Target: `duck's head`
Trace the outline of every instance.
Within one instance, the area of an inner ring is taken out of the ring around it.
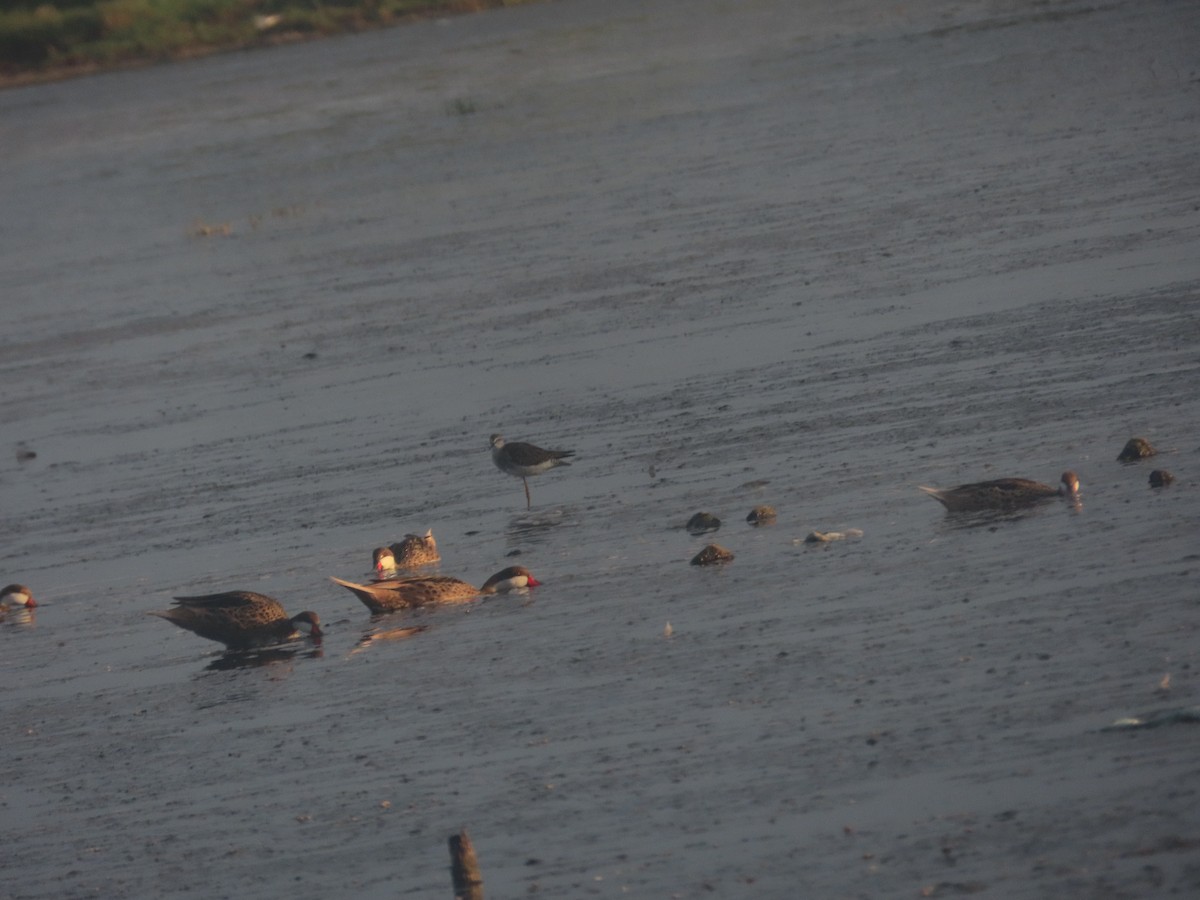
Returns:
[[[373,552],[373,561],[374,567],[377,573],[394,570],[396,567],[396,563],[393,551],[387,547],[378,547]]]
[[[520,566],[513,566],[500,571],[487,580],[481,589],[481,593],[498,593],[523,588],[540,586],[541,584],[527,568]]]
[[[37,604],[29,588],[20,584],[11,584],[0,590],[0,606],[10,606],[28,608],[36,608]]]
[[[314,612],[308,611],[304,611],[291,618],[291,621],[294,627],[300,632],[318,640],[323,637],[323,633],[321,629],[318,615]]]

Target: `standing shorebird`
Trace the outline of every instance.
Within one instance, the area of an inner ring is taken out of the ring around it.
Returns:
[[[499,469],[511,475],[522,478],[524,484],[527,503],[527,509],[531,508],[531,498],[526,477],[537,475],[555,467],[570,465],[565,459],[575,455],[574,451],[566,450],[547,450],[528,443],[520,442],[507,443],[501,434],[492,434],[490,440],[493,461]]]
[[[944,490],[921,485],[920,489],[939,501],[951,512],[989,510],[1013,510],[1033,505],[1043,500],[1060,496],[1078,502],[1079,478],[1073,471],[1065,471],[1061,477],[1061,485],[1057,487],[1022,478],[1006,478],[962,485]]]
[[[201,637],[224,643],[230,650],[246,650],[289,641],[304,631],[317,641],[322,637],[318,615],[307,610],[289,618],[279,602],[269,596],[247,591],[232,591],[211,595],[176,597],[174,606],[167,610],[148,613],[162,618]]]

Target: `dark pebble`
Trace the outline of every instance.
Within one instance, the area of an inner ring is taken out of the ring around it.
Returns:
[[[721,524],[719,518],[710,513],[704,512],[698,512],[691,517],[686,524],[686,529],[692,534],[700,534],[713,531],[718,530]]]
[[[691,561],[691,565],[710,565],[731,562],[734,558],[734,554],[726,549],[714,544],[707,544]]]
[[[1147,440],[1136,436],[1128,441],[1119,455],[1116,461],[1125,462],[1134,462],[1155,455],[1157,452]]]
[[[1160,488],[1170,485],[1175,480],[1173,475],[1167,470],[1156,469],[1150,473],[1149,479],[1149,483],[1152,488]]]

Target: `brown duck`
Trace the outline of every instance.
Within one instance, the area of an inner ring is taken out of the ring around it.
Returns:
[[[175,605],[171,609],[149,612],[204,638],[224,643],[229,649],[244,650],[289,641],[303,632],[318,640],[322,635],[318,615],[308,610],[289,618],[281,604],[269,596],[247,591],[231,591],[210,595],[174,597]]]
[[[468,602],[480,596],[540,585],[529,570],[519,565],[500,571],[487,580],[482,587],[476,587],[462,580],[447,576],[418,576],[380,581],[370,584],[360,584],[332,577],[332,581],[350,590],[375,614],[386,613],[419,606]]]
[[[401,542],[385,547],[376,548],[373,552],[373,564],[376,571],[380,573],[393,571],[399,568],[412,568],[438,562],[441,558],[431,528],[425,535],[407,534]]]
[[[1067,471],[1062,474],[1060,486],[1056,487],[1023,478],[1005,478],[961,485],[951,489],[940,489],[924,486],[919,488],[944,505],[949,512],[992,510],[1013,510],[1033,505],[1044,500],[1056,497],[1064,497],[1077,501],[1079,492],[1079,479],[1075,472]]]

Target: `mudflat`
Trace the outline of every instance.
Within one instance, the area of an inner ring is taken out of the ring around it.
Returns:
[[[0,623],[7,777],[0,789],[2,897],[451,897],[446,838],[468,827],[490,896],[1138,898],[1200,891],[1196,739],[1200,225],[1195,163],[1198,3],[567,1],[0,93],[6,212],[0,221],[3,581],[28,583],[42,605]],[[474,582],[519,562],[543,583],[527,592],[378,618],[327,577],[368,580],[372,548],[433,529],[444,573]],[[321,615],[325,641],[239,658],[148,615],[172,595],[253,589]],[[917,489],[1013,475],[1055,483],[1065,468],[1080,473],[1081,504],[1052,500],[1019,515],[953,517]],[[491,433],[577,454],[523,487],[491,463]],[[1115,459],[1129,437],[1147,437],[1161,454],[1131,465]],[[735,554],[726,566],[687,565],[711,541]],[[699,510],[721,519],[718,531],[693,536],[682,526]],[[777,509],[776,524],[753,528],[744,519],[760,503]],[[1174,472],[1170,487],[1150,489],[1152,467]],[[853,537],[805,545],[811,530]]]

